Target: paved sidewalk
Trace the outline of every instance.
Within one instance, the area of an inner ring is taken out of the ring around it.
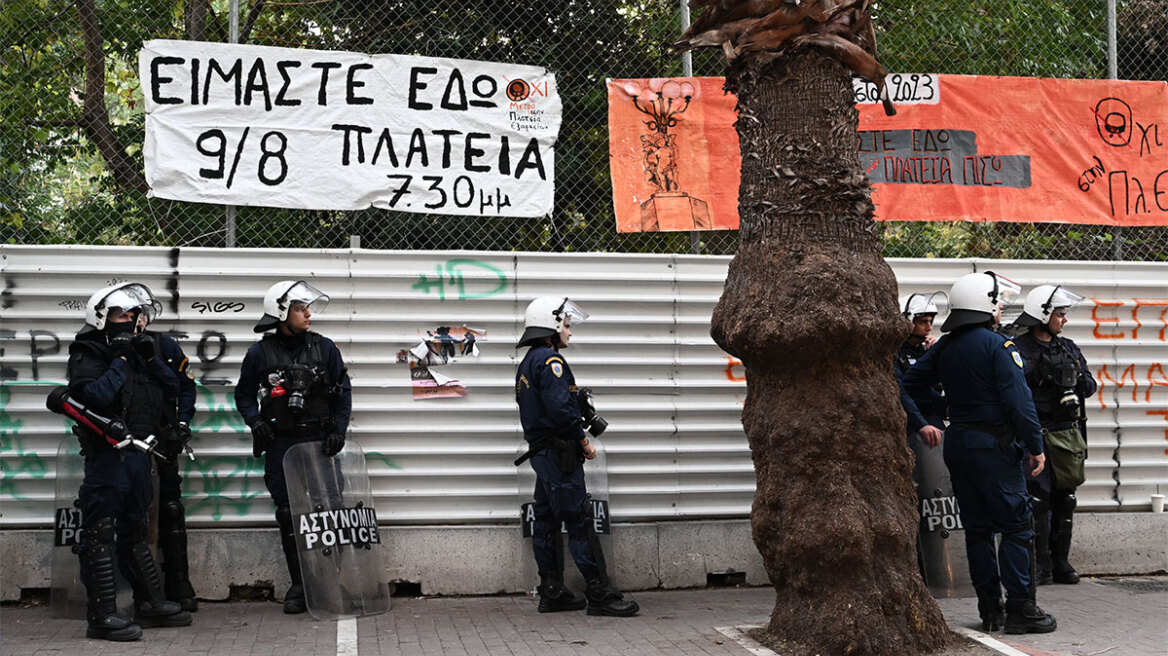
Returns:
[[[642,615],[626,619],[588,617],[584,612],[538,615],[533,599],[523,597],[395,598],[389,614],[332,622],[315,621],[309,615],[287,616],[278,603],[202,603],[192,628],[147,630],[142,641],[121,644],[85,639],[84,621],[54,619],[48,607],[0,608],[0,656],[28,656],[82,654],[86,656],[197,655],[298,656],[302,654],[355,656],[402,655],[606,656],[612,654],[634,654],[638,656],[711,655],[759,656],[770,652],[736,641],[719,628],[764,624],[774,599],[770,588],[640,591],[629,595],[642,604]],[[1168,656],[1168,577],[1140,577],[1112,580],[1090,579],[1077,586],[1043,586],[1039,592],[1039,603],[1059,619],[1059,631],[1047,635],[1007,636],[994,634],[995,639],[1033,656]],[[979,627],[973,599],[940,600],[951,627]]]

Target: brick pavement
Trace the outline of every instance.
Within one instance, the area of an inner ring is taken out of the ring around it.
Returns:
[[[588,617],[584,612],[538,615],[533,600],[518,596],[394,599],[390,613],[339,622],[317,622],[307,615],[286,616],[278,603],[203,603],[191,628],[148,630],[140,642],[119,644],[85,639],[83,621],[54,619],[47,607],[0,608],[0,656],[83,654],[87,656],[206,656],[397,655],[609,656],[618,654],[704,656],[761,654],[719,632],[716,628],[761,624],[767,619],[773,597],[769,588],[648,591],[631,594],[643,607],[641,616],[625,619]],[[1006,636],[995,633],[993,637],[1031,656],[1168,656],[1168,577],[1133,577],[1111,582],[1092,578],[1077,586],[1044,586],[1039,593],[1040,604],[1059,618],[1060,630],[1048,635]],[[939,600],[950,626],[978,627],[974,599]]]

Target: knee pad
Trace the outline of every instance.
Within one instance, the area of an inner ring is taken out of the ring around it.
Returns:
[[[95,521],[93,525],[84,529],[84,534],[88,542],[93,545],[112,545],[115,540],[116,534],[114,517],[102,517]]]
[[[1074,511],[1077,506],[1077,497],[1072,493],[1062,498],[1057,500],[1058,507],[1057,510],[1061,513],[1068,515]]]
[[[1033,514],[1037,515],[1045,513],[1050,510],[1050,499],[1048,493],[1035,486],[1029,490],[1030,498],[1030,503]]]
[[[289,506],[278,506],[275,512],[275,518],[281,530],[281,534],[289,534],[293,533],[293,521],[291,512]]]
[[[181,526],[185,524],[185,509],[181,501],[176,500],[172,500],[161,505],[160,512],[160,519],[175,525]]]

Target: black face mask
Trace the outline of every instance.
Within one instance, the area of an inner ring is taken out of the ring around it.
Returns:
[[[107,323],[105,327],[105,332],[110,335],[133,334],[135,327],[135,322],[131,321],[130,322],[112,323]]]

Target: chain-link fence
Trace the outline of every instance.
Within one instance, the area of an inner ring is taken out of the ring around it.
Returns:
[[[494,0],[231,0],[0,0],[0,81],[0,242],[277,247],[347,247],[355,234],[366,248],[733,253],[736,232],[618,234],[615,229],[608,163],[606,78],[681,76],[687,69],[668,49],[682,29],[684,0],[536,0],[514,5]],[[563,123],[556,152],[556,210],[545,219],[504,219],[418,215],[374,209],[352,212],[236,208],[147,198],[138,182],[142,174],[143,100],[137,77],[137,54],[144,40],[163,38],[228,42],[237,31],[239,43],[370,53],[393,53],[538,65],[555,72],[563,104]],[[979,0],[880,0],[873,9],[882,61],[890,71],[1081,78],[1168,80],[1168,0]],[[1168,260],[1168,229],[952,222],[888,222],[883,225],[887,256]],[[696,52],[691,65],[694,75],[722,75],[722,62],[716,51]],[[1050,208],[1062,216],[1074,209]]]

